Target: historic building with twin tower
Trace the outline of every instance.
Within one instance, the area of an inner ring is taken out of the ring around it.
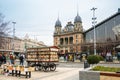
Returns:
[[[53,36],[54,40],[54,46],[58,46],[60,48],[59,53],[59,57],[62,58],[63,58],[69,61],[73,61],[80,57],[81,53],[86,52],[84,53],[90,54],[94,53],[94,27],[92,27],[89,29],[85,31],[83,31],[82,19],[81,18],[79,15],[79,13],[78,12],[75,18],[74,17],[74,22],[68,22],[65,26],[64,28],[61,24],[59,17],[55,23]],[[100,54],[104,52],[106,55],[107,51],[111,51],[111,52],[113,55],[116,49],[120,44],[120,9],[118,9],[118,11],[114,14],[106,19],[95,25],[96,35],[96,50],[97,54]]]

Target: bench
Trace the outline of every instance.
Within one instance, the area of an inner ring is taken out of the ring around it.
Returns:
[[[25,71],[15,70],[15,75],[21,77],[21,76],[25,76],[27,78],[31,78],[31,71]]]
[[[4,69],[4,72],[7,73],[11,74],[13,76],[17,76],[15,77],[20,76],[18,77],[25,76],[27,78],[31,78],[31,71],[26,71],[14,70],[15,69],[12,70]]]

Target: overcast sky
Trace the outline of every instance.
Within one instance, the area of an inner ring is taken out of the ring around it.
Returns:
[[[9,27],[13,28],[12,23],[14,21],[16,22],[15,29],[16,27],[16,31],[15,35],[21,38],[22,38],[26,35],[24,34],[28,34],[30,38],[34,39],[37,38],[37,40],[42,41],[47,45],[53,45],[53,35],[55,23],[58,17],[58,13],[59,14],[59,18],[62,24],[62,28],[70,21],[74,22],[74,19],[77,14],[77,10],[78,11],[80,16],[82,19],[83,28],[86,30],[90,28],[91,26],[92,11],[90,10],[92,7],[96,7],[97,8],[96,13],[97,21],[98,23],[112,15],[118,11],[118,8],[120,8],[120,0],[0,0],[0,12],[5,15],[5,21],[11,21],[11,24],[10,22]]]

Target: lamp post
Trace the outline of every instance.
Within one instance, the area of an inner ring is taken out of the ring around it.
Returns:
[[[12,54],[14,54],[14,44],[15,32],[15,26],[16,22],[12,22],[13,24],[13,36],[12,47]]]
[[[97,23],[96,19],[98,18],[96,17],[95,16],[95,10],[98,9],[94,7],[90,10],[93,11],[92,24],[92,25],[94,28],[94,55],[96,55],[96,35],[95,24]]]

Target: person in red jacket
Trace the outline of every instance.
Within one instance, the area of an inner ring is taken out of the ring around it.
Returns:
[[[14,64],[14,57],[11,53],[10,55],[10,63],[13,64]]]

